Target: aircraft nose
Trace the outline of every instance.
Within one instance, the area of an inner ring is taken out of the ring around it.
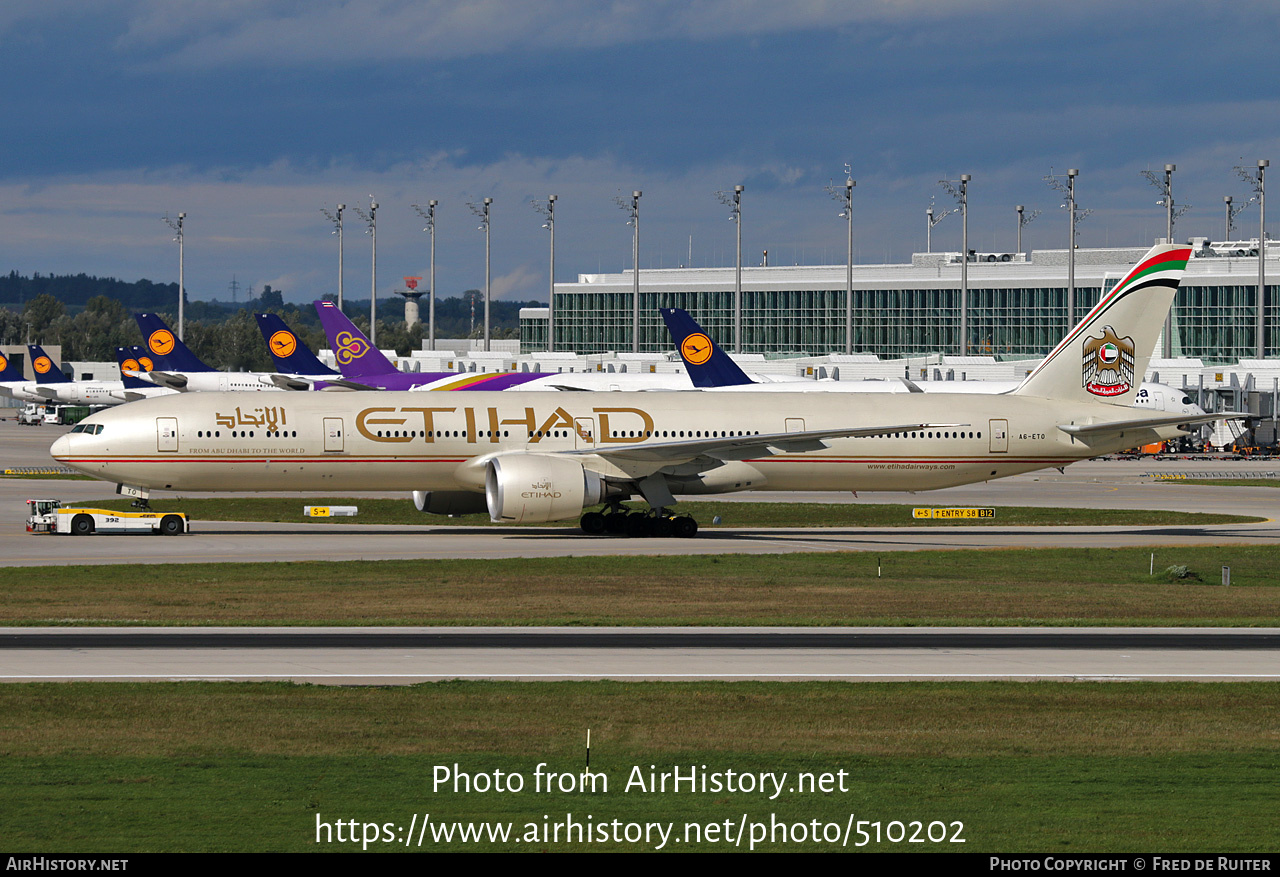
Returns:
[[[50,453],[53,458],[63,461],[70,455],[72,446],[72,436],[68,434],[62,436],[55,441],[50,449]]]

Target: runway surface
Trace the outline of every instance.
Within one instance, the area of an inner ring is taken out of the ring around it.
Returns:
[[[877,680],[1045,679],[1280,680],[1280,631],[1195,629],[597,629],[145,629],[0,629],[0,681],[77,680],[291,680],[329,684],[406,684],[442,679],[790,679]],[[1173,472],[1197,477],[1273,474],[1276,463],[1164,463],[1099,461],[983,484],[921,494],[741,494],[723,498],[726,529],[703,530],[695,540],[588,538],[562,527],[374,526],[354,524],[264,524],[195,522],[193,535],[172,538],[138,536],[36,537],[24,533],[25,498],[45,495],[68,501],[114,499],[113,486],[98,482],[0,480],[0,562],[10,565],[509,557],[919,550],[953,548],[1231,544],[1280,544],[1280,490],[1264,487],[1204,487],[1157,481],[1151,476]],[[1258,524],[1164,527],[999,527],[795,529],[732,528],[734,501],[898,502],[906,519],[912,506],[1012,506],[1159,509],[1253,515],[1267,520]],[[1,467],[46,465],[48,446],[65,428],[19,428],[0,422]]]
[[[319,629],[0,629],[0,681],[72,681],[288,680],[328,684],[406,684],[452,678],[538,680],[603,679],[652,680],[737,679],[774,680],[816,679],[870,681],[1011,679],[1243,681],[1280,679],[1280,629],[1115,629],[723,628],[513,629],[509,628]]]

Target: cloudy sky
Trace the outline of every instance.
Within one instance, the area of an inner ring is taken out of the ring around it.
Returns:
[[[1044,213],[1025,228],[1024,248],[1066,246],[1066,215],[1042,176],[1080,167],[1081,246],[1147,245],[1165,229],[1159,194],[1140,173],[1176,162],[1175,200],[1190,206],[1176,235],[1223,235],[1223,195],[1244,204],[1252,192],[1232,166],[1280,159],[1280,5],[1265,0],[1035,3],[1000,0],[682,0],[345,0],[7,0],[0,8],[3,132],[0,142],[0,270],[177,280],[177,247],[160,217],[186,211],[187,285],[193,298],[228,298],[233,275],[244,288],[271,284],[299,302],[336,290],[337,242],[320,207],[379,201],[379,293],[387,296],[405,275],[427,274],[427,236],[411,205],[437,199],[438,292],[448,296],[483,284],[483,236],[466,204],[491,196],[494,292],[505,299],[546,298],[548,236],[529,200],[557,193],[557,280],[630,267],[632,234],[613,198],[641,189],[641,268],[733,264],[733,227],[714,193],[744,183],[744,252],[750,265],[768,248],[771,263],[843,263],[845,228],[824,187],[853,166],[856,262],[900,261],[925,248],[925,208],[954,205],[937,181],[970,173],[970,244],[980,249],[1013,249],[1018,202]],[[370,248],[361,220],[348,210],[345,289],[350,297],[368,296]],[[934,228],[935,249],[959,249],[960,223],[953,215]],[[1256,207],[1239,217],[1256,234]]]

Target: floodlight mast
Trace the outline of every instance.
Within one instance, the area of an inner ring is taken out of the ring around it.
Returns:
[[[376,212],[379,206],[370,194],[370,207],[367,213],[359,208],[354,208],[355,212],[365,221],[368,227],[366,233],[371,235],[372,243],[371,278],[371,294],[370,341],[372,346],[376,348],[376,331],[377,327],[376,318],[376,278],[377,262],[376,239]]]
[[[545,203],[532,198],[531,203],[535,211],[547,218],[542,227],[549,230],[550,234],[549,298],[548,303],[548,319],[547,352],[554,352],[555,314],[554,304],[555,288],[555,216],[554,212],[557,195],[551,194]]]
[[[734,312],[734,353],[742,353],[742,246],[741,203],[744,185],[735,185],[732,196],[722,190],[714,193],[720,202],[730,208],[730,220],[736,224],[736,258]]]
[[[179,245],[179,285],[178,308],[178,338],[184,341],[184,315],[185,293],[184,270],[184,230],[185,212],[179,212],[176,220],[171,219],[167,213],[163,219],[175,233],[174,239]]]
[[[1046,183],[1065,197],[1065,202],[1059,206],[1068,211],[1069,225],[1068,256],[1068,277],[1066,330],[1075,325],[1075,271],[1076,229],[1079,222],[1093,212],[1091,209],[1080,210],[1074,196],[1074,180],[1079,173],[1079,169],[1071,168],[1066,172],[1067,183],[1063,184],[1061,179],[1063,175],[1054,173],[1051,166],[1050,173],[1043,178]]]
[[[338,288],[338,299],[337,303],[340,311],[343,306],[344,297],[343,292],[343,277],[344,273],[343,262],[343,215],[346,205],[341,203],[337,205],[336,212],[332,214],[327,208],[321,208],[321,212],[334,224],[335,228],[334,234],[338,235],[339,247]]]
[[[472,202],[467,202],[468,208],[480,219],[481,223],[477,228],[485,232],[485,284],[484,331],[483,348],[486,352],[490,350],[491,344],[491,324],[490,317],[491,283],[490,238],[491,211],[492,197],[484,197],[481,207]]]
[[[436,330],[435,319],[436,285],[435,268],[435,209],[438,204],[437,200],[428,200],[428,206],[425,211],[418,203],[411,206],[427,223],[423,230],[430,233],[429,310],[428,349],[435,351]]]
[[[957,200],[962,219],[961,287],[960,308],[960,337],[959,352],[961,356],[968,355],[968,292],[967,269],[969,258],[969,250],[967,242],[967,186],[971,179],[971,175],[963,173],[958,181],[943,180],[938,183]],[[958,189],[953,183],[959,183]]]
[[[852,221],[852,191],[856,184],[851,175],[851,164],[845,162],[846,180],[842,188],[831,183],[824,188],[832,198],[842,204],[843,209],[839,216],[847,221],[847,246],[844,353],[852,355],[852,270],[853,248]]]
[[[927,216],[927,229],[926,252],[931,254],[931,229],[956,210],[952,209],[944,211],[936,216],[934,211],[935,199],[931,197],[929,206],[926,212]]]
[[[633,227],[633,281],[632,352],[637,354],[640,350],[639,292],[639,268],[638,264],[639,240],[639,200],[642,195],[642,191],[634,190],[629,203],[620,196],[614,198],[615,203],[628,215],[628,225]]]
[[[1016,252],[1022,254],[1022,229],[1033,221],[1043,212],[1039,209],[1035,210],[1029,215],[1024,215],[1025,205],[1016,205],[1016,211],[1018,216],[1017,243]]]
[[[1166,207],[1166,244],[1173,244],[1174,221],[1190,209],[1190,205],[1176,206],[1172,192],[1172,176],[1176,169],[1175,164],[1165,164],[1163,179],[1156,176],[1155,172],[1147,169],[1141,172],[1152,184],[1161,191],[1161,198],[1156,205]],[[1173,351],[1172,337],[1173,331],[1173,309],[1171,308],[1165,322],[1163,337],[1162,354],[1163,358],[1171,358]]]
[[[1269,160],[1258,159],[1256,169],[1239,166],[1235,167],[1237,174],[1252,186],[1255,195],[1235,213],[1257,200],[1260,207],[1260,220],[1258,244],[1258,283],[1255,301],[1255,350],[1257,358],[1261,359],[1265,357],[1266,344],[1265,331],[1265,264],[1266,250],[1264,173],[1269,164]],[[1235,214],[1229,212],[1228,219]],[[1228,212],[1230,210],[1228,197]]]

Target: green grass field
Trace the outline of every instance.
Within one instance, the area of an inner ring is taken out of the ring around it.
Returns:
[[[994,518],[955,521],[912,518],[912,505],[859,503],[681,502],[676,511],[693,515],[702,527],[820,527],[1074,525],[1149,526],[1242,523],[1260,521],[1255,517],[1146,510],[997,507]],[[386,524],[417,525],[508,526],[491,524],[485,513],[456,518],[418,513],[408,500],[341,497],[292,498],[231,498],[195,499],[179,497],[151,502],[153,511],[183,511],[193,520]],[[304,519],[304,506],[357,505],[358,517]],[[132,510],[129,499],[71,504],[123,511]],[[577,530],[577,520],[544,525]],[[937,503],[921,498],[918,507],[932,507]],[[719,525],[711,523],[717,514],[723,520]]]
[[[0,568],[0,624],[9,625],[872,625],[1000,625],[1280,626],[1280,580],[1275,573],[1275,550],[1267,545],[1154,549],[1154,577],[1150,549],[1087,549],[1002,550],[651,557],[581,557],[508,559]],[[1232,567],[1232,587],[1220,587],[1222,565]],[[1191,576],[1170,579],[1164,570],[1183,565]]]
[[[1280,686],[1264,684],[1090,683],[851,684],[847,683],[509,683],[455,682],[391,688],[335,688],[274,684],[43,684],[0,687],[0,789],[8,845],[25,851],[268,850],[360,849],[360,844],[316,844],[316,821],[391,824],[400,840],[414,814],[429,813],[436,824],[485,820],[512,822],[518,834],[566,818],[703,825],[749,822],[846,824],[848,820],[963,823],[964,844],[871,844],[866,849],[994,851],[1272,851],[1280,790],[1275,774]],[[655,772],[705,766],[708,772],[788,773],[778,796],[735,790],[653,793],[627,784],[637,766],[645,778]],[[609,792],[537,792],[534,772],[581,773],[586,729],[592,728],[591,771],[607,777]],[[472,774],[519,773],[526,785],[520,793],[469,793],[435,786],[436,768],[454,770]],[[479,844],[486,849],[584,850],[563,840]],[[832,774],[831,791],[791,791],[800,772]],[[831,849],[839,843],[765,843],[761,850]],[[591,849],[651,849],[655,843],[592,843]],[[424,850],[478,848],[476,844],[432,842]],[[401,844],[377,842],[370,849],[402,850]],[[730,844],[703,842],[696,849],[725,849]]]

